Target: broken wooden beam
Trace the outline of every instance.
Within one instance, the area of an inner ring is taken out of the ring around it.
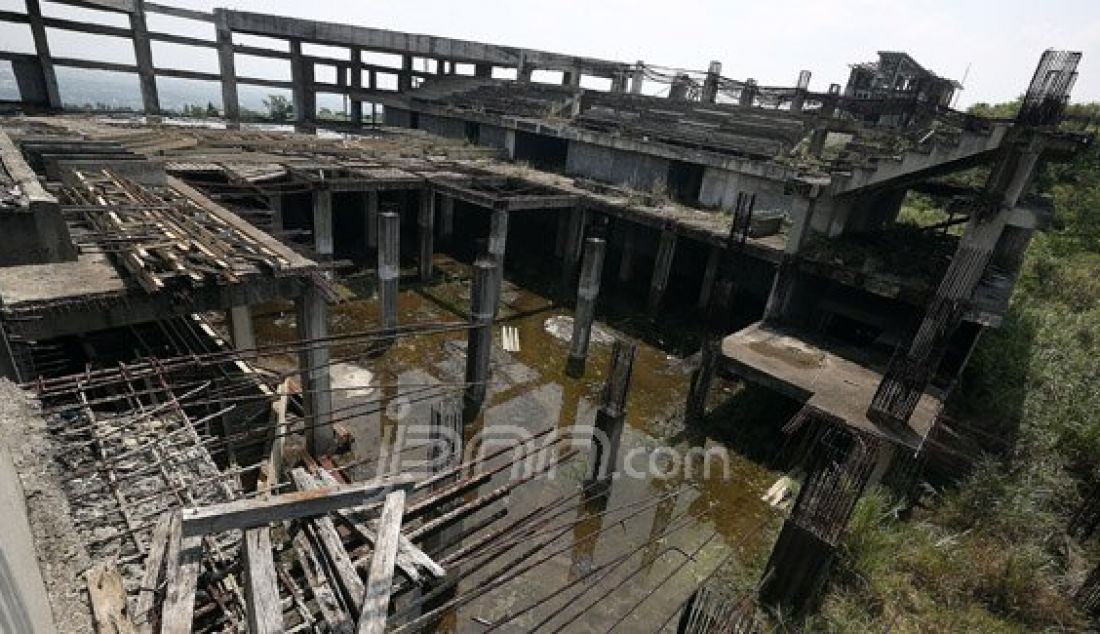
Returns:
[[[244,573],[245,595],[249,632],[253,634],[273,634],[284,631],[281,600],[279,593],[269,528],[265,526],[245,531],[242,548],[242,565]]]
[[[183,509],[182,514],[183,534],[187,536],[203,535],[233,530],[242,530],[297,519],[322,515],[342,508],[367,505],[395,490],[407,491],[413,487],[414,481],[411,476],[399,475],[380,478],[366,482],[337,487],[328,487],[311,491],[297,492],[263,498],[244,499],[201,507]]]
[[[416,584],[421,582],[421,572],[438,579],[446,577],[446,570],[412,542],[402,533],[399,537],[399,548],[397,558],[397,567],[412,583]],[[335,512],[337,517],[373,549],[377,541],[375,521],[368,521],[363,511],[356,509],[341,509]],[[317,476],[322,485],[332,486],[340,484],[333,475],[325,469],[320,469]]]
[[[405,501],[405,491],[399,490],[387,495],[379,523],[378,538],[368,577],[367,588],[357,629],[359,634],[384,634],[392,587]]]
[[[347,551],[330,517],[320,516],[311,520],[321,547],[336,577],[336,581],[355,616],[360,612],[365,588]],[[296,487],[302,492],[325,489],[323,485],[319,483],[302,468],[296,468],[291,471],[291,477]]]
[[[169,539],[168,566],[165,576],[167,587],[161,615],[161,634],[189,634],[192,629],[196,586],[200,571],[202,552],[202,535],[183,535],[183,521],[176,521]]]
[[[153,531],[149,550],[144,563],[145,567],[137,599],[134,605],[134,617],[140,632],[147,633],[153,632],[153,613],[156,594],[164,575],[165,563],[171,535],[178,530],[174,525],[179,519],[178,513],[166,512],[160,516]]]

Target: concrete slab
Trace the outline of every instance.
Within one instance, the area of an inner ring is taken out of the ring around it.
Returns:
[[[759,322],[723,339],[722,351],[727,367],[747,380],[764,385],[823,412],[841,419],[854,428],[914,449],[918,447],[943,407],[942,396],[927,392],[921,398],[907,428],[903,429],[884,426],[869,420],[866,413],[882,377],[882,371],[871,367],[867,359],[859,359],[858,351],[850,350],[795,332],[778,329]]]

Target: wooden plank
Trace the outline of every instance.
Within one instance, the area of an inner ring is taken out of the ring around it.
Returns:
[[[94,625],[99,634],[132,634],[136,631],[126,612],[126,595],[116,562],[112,560],[98,563],[85,574],[92,608]]]
[[[168,566],[165,576],[167,588],[161,615],[161,634],[190,634],[192,626],[196,586],[200,572],[202,553],[202,536],[185,536],[182,529],[183,521],[176,521],[169,539]]]
[[[331,519],[324,515],[311,520],[325,556],[331,564],[341,590],[352,609],[353,615],[357,616],[361,610],[365,587]],[[323,485],[319,483],[302,468],[297,468],[291,471],[291,477],[296,487],[301,491],[309,491],[323,489]]]
[[[357,629],[360,634],[384,634],[392,587],[405,501],[405,491],[396,491],[387,495],[379,523],[379,532],[368,578],[367,589]]]
[[[178,514],[171,512],[161,513],[153,532],[151,545],[145,561],[145,568],[134,610],[134,616],[140,632],[153,632],[153,620],[152,616],[156,594],[162,578],[171,534],[178,529],[174,526],[174,522],[178,522]]]
[[[245,594],[249,628],[251,634],[272,634],[284,631],[282,615],[282,608],[272,550],[269,528],[265,526],[245,531],[242,545]]]
[[[340,602],[334,589],[325,572],[311,540],[312,526],[307,524],[300,527],[292,541],[298,558],[314,598],[329,629],[334,632],[350,632],[352,625],[350,618]]]
[[[328,487],[311,491],[297,492],[265,498],[245,499],[195,508],[187,508],[182,511],[183,534],[189,536],[216,533],[237,529],[242,530],[279,522],[321,515],[350,506],[361,506],[381,498],[391,491],[411,489],[415,482],[411,476],[399,475],[338,487]]]
[[[445,569],[413,543],[403,533],[399,537],[399,546],[397,558],[397,568],[413,583],[421,583],[421,571],[437,579],[443,579],[446,575]],[[354,509],[341,509],[336,512],[337,517],[369,544],[373,548],[377,540],[377,533],[374,526],[375,522],[369,522],[361,511]],[[339,484],[335,477],[325,469],[321,469],[318,476],[322,484],[332,486]]]

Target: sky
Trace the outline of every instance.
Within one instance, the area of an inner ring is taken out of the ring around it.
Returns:
[[[812,71],[811,89],[824,91],[830,83],[844,84],[850,63],[874,60],[877,50],[904,50],[935,73],[966,82],[958,105],[1011,100],[1025,90],[1042,50],[1054,46],[1084,52],[1073,101],[1100,101],[1100,0],[904,0],[682,0],[676,3],[617,0],[463,0],[157,0],[163,3],[205,10],[222,7],[445,36],[629,62],[640,60],[661,66],[704,70],[712,59],[723,62],[723,75],[738,79],[753,78],[763,85],[793,85],[801,69]],[[122,40],[50,31],[54,54],[132,63],[132,51]],[[214,52],[157,44],[153,54],[157,65],[217,72]],[[150,15],[150,29],[212,36],[212,26]],[[28,35],[0,27],[0,48],[20,50],[30,46]],[[105,14],[46,3],[46,15],[82,18]],[[258,62],[237,63],[260,76],[279,76],[283,69]],[[0,10],[22,11],[22,0],[0,0]]]

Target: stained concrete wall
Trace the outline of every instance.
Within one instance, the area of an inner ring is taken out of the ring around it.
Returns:
[[[411,111],[407,110],[388,106],[384,108],[383,117],[385,125],[397,127],[411,127],[412,121]]]
[[[570,141],[566,167],[567,174],[646,191],[663,190],[667,187],[670,163],[667,159],[609,148],[576,141]]]
[[[742,192],[756,195],[755,211],[778,211],[789,212],[794,202],[794,195],[785,194],[783,184],[774,180],[760,178],[750,175],[712,167],[707,167],[704,172],[699,202],[704,206],[725,209],[733,209],[736,203],[737,195]]]
[[[496,148],[504,150],[508,150],[507,132],[504,128],[482,123],[480,127],[479,140],[479,145]]]
[[[460,139],[465,138],[466,130],[466,122],[463,120],[427,114],[421,114],[419,117],[419,129],[443,137]]]

